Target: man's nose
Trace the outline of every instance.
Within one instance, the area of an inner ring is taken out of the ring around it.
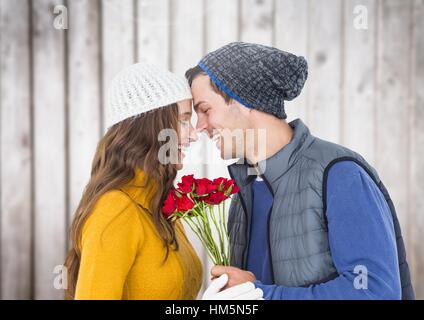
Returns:
[[[196,132],[200,133],[204,132],[202,133],[208,134],[206,135],[210,138],[212,137],[211,132],[211,131],[208,126],[202,125],[197,124],[196,127]]]
[[[197,132],[208,131],[208,125],[207,121],[203,120],[204,119],[200,120],[198,118],[196,125],[196,130]]]
[[[197,131],[201,131],[205,129],[206,129],[207,126],[205,122],[198,119],[196,125],[196,129]]]

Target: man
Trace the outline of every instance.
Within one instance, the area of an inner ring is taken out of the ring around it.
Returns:
[[[228,225],[230,237],[232,267],[216,266],[211,271],[213,277],[228,274],[227,288],[251,281],[264,292],[264,299],[413,299],[414,295],[401,232],[392,201],[377,173],[360,155],[342,146],[314,137],[299,118],[287,124],[283,101],[295,99],[300,93],[307,78],[307,63],[304,58],[267,46],[239,42],[229,44],[205,56],[196,67],[186,72],[192,90],[195,110],[198,116],[197,130],[206,130],[210,138],[217,138],[222,158],[242,158],[228,167],[231,176],[241,189],[231,204]],[[244,145],[244,150],[238,151],[236,145]],[[253,132],[253,138],[249,144],[247,137]],[[260,138],[261,131],[265,131],[264,138]],[[264,146],[264,152],[259,152],[260,146]],[[238,133],[227,135],[228,131]]]

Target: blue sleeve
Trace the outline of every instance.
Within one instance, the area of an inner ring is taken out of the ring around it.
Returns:
[[[335,279],[321,284],[307,287],[288,287],[277,285],[265,285],[256,280],[255,285],[263,290],[265,299],[277,300],[332,299],[401,299],[400,279],[395,235],[391,213],[382,193],[366,171],[354,162],[350,161],[343,161],[335,164],[329,170],[327,182],[327,213],[329,242],[331,253],[338,275]]]

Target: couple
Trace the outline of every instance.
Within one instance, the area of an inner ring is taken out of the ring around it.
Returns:
[[[393,204],[376,171],[358,154],[344,147],[314,137],[300,118],[287,124],[283,100],[292,100],[300,94],[307,77],[307,64],[304,58],[267,46],[238,42],[229,44],[207,55],[193,68],[187,71],[185,79],[151,65],[137,64],[122,71],[113,81],[109,91],[107,120],[110,127],[98,145],[92,165],[91,176],[75,214],[71,230],[72,248],[67,256],[68,280],[67,299],[196,299],[202,283],[202,265],[187,238],[180,221],[170,222],[163,217],[161,210],[164,199],[172,187],[178,170],[182,169],[183,149],[197,139],[196,131],[206,131],[211,139],[218,132],[221,157],[242,159],[228,167],[231,176],[240,188],[231,204],[228,223],[231,251],[231,267],[216,266],[210,271],[214,279],[203,295],[203,299],[413,299],[414,295],[410,280],[404,244]],[[170,129],[177,133],[170,162],[161,161],[160,150],[168,142],[158,138],[162,129]],[[225,130],[243,132],[235,136],[236,144],[220,133]],[[192,103],[198,118],[195,130],[191,125]],[[249,129],[255,137],[253,146],[245,142]],[[245,145],[242,155],[232,146]],[[258,140],[260,130],[266,130],[265,138]],[[264,147],[265,153],[258,152],[260,144]]]

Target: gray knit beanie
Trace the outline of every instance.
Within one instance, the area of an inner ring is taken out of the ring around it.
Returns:
[[[206,55],[198,64],[201,69],[208,74],[212,81],[222,90],[232,98],[249,108],[253,108],[273,115],[281,119],[287,118],[284,108],[284,100],[292,100],[300,94],[308,75],[308,67],[305,58],[275,48],[257,44],[235,42],[226,45]]]

